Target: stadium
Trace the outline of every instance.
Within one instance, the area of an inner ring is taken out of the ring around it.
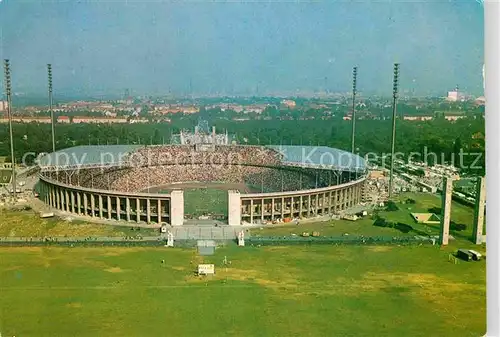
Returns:
[[[214,126],[210,132],[207,124],[202,122],[196,127],[194,132],[183,132],[173,136],[170,145],[122,145],[76,146],[45,155],[37,162],[40,168],[39,197],[50,207],[66,213],[97,219],[113,220],[156,225],[167,224],[179,227],[189,221],[213,219],[232,225],[273,223],[340,213],[360,203],[367,171],[364,160],[355,154],[323,146],[273,145],[261,146],[236,144],[234,137],[227,134],[216,134]]]

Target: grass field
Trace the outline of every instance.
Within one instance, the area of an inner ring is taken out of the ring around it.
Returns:
[[[400,201],[410,198],[415,200],[416,204],[407,204],[397,203],[399,210],[394,212],[380,211],[378,215],[390,221],[406,223],[410,225],[416,230],[409,233],[405,234],[395,229],[389,228],[385,228],[373,226],[374,221],[370,216],[356,221],[336,220],[321,222],[302,222],[299,226],[293,225],[287,225],[258,229],[251,230],[253,234],[265,236],[270,235],[289,235],[293,233],[298,235],[305,231],[318,231],[323,235],[330,235],[334,236],[346,233],[350,235],[379,236],[394,236],[415,235],[420,233],[433,234],[439,234],[439,224],[431,225],[417,224],[413,219],[410,213],[415,212],[427,212],[433,208],[441,208],[441,200],[438,196],[426,193],[406,193],[399,196]],[[451,216],[451,220],[457,223],[462,223],[467,225],[467,229],[459,232],[451,230],[450,233],[458,239],[467,240],[472,236],[473,210],[474,209],[452,201]]]
[[[161,193],[169,193],[174,189],[184,189],[184,195],[185,213],[187,214],[196,216],[210,214],[220,214],[227,215],[228,209],[228,190],[238,190],[243,193],[251,193],[255,191],[253,188],[241,183],[234,183],[198,182],[188,182],[184,183],[180,183],[150,188],[147,191]]]
[[[439,248],[435,246],[406,247],[381,246],[244,247],[229,246],[217,250],[216,255],[203,258],[196,256],[192,250],[154,248],[0,248],[0,333],[4,336],[208,336],[454,336],[482,336],[485,331],[485,261],[448,263],[448,255],[455,247]],[[208,280],[196,278],[193,272],[199,262],[216,263],[216,276]],[[225,255],[231,263],[226,270],[221,265]]]
[[[114,226],[89,223],[75,220],[71,221],[65,221],[56,217],[52,218],[42,219],[33,211],[16,211],[0,210],[0,237],[62,237],[66,236],[71,237],[96,237],[111,236],[115,237],[133,236],[139,234],[143,236],[154,234],[158,234],[158,230],[141,229],[141,232],[131,231],[131,227]]]
[[[216,189],[212,188],[198,188],[194,189],[188,189],[184,190],[185,210],[185,214],[199,215],[211,213],[222,214],[227,214],[228,210],[227,204],[228,202],[228,194],[227,190]]]
[[[228,200],[228,189],[238,189],[241,185],[231,186],[226,184],[206,183],[186,183],[184,184],[175,184],[175,188],[182,188],[184,191],[184,210],[186,214],[198,216],[201,215],[205,215],[211,213],[227,215],[228,210],[227,206]],[[159,189],[158,193],[170,193],[173,189],[167,186]]]

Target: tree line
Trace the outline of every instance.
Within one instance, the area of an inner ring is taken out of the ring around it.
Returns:
[[[477,153],[482,157],[474,164],[482,168],[469,170],[472,174],[484,174],[484,128],[484,118],[471,116],[452,123],[441,119],[429,121],[405,121],[397,120],[396,143],[395,150],[406,156],[413,152],[413,159],[419,159],[417,154],[432,153],[438,154],[437,163],[448,162],[462,153]],[[234,135],[239,144],[281,145],[321,145],[351,151],[351,121],[340,120],[253,120],[238,122],[226,119],[214,119],[210,122],[216,126],[218,132],[227,132]],[[79,145],[132,144],[168,144],[172,135],[179,133],[181,129],[193,130],[198,121],[199,115],[192,115],[177,118],[170,123],[124,124],[56,124],[56,150]],[[356,120],[355,152],[363,156],[369,153],[382,155],[390,153],[390,145],[392,124],[391,120]],[[14,144],[17,162],[28,152],[50,152],[52,147],[50,124],[23,123],[13,123]],[[0,156],[10,156],[10,144],[7,124],[1,124],[0,129]],[[464,166],[471,165],[476,157],[464,156]]]

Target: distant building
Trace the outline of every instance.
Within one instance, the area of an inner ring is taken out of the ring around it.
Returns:
[[[26,117],[20,116],[18,117],[14,117],[13,116],[12,121],[16,123],[50,123],[50,117]],[[8,123],[8,118],[4,117],[6,118],[0,118],[0,124],[3,123]]]
[[[183,113],[186,114],[193,114],[199,112],[199,108],[192,106],[188,106],[190,107],[184,107],[182,110]]]
[[[120,118],[100,117],[81,117],[75,116],[77,117],[73,117],[73,123],[107,123],[105,124],[114,123],[128,123],[128,122],[127,118]]]
[[[446,100],[448,101],[455,102],[459,100],[459,95],[458,91],[449,91]]]
[[[109,117],[117,117],[117,113],[115,112],[106,111],[104,114],[104,116]]]
[[[414,121],[425,121],[432,120],[433,118],[433,116],[406,116],[407,115],[403,116],[404,121],[405,120]]]
[[[456,120],[464,118],[467,116],[463,115],[445,115],[444,118],[448,121],[458,121]]]
[[[57,122],[60,123],[70,123],[70,118],[67,116],[58,116],[57,118]]]
[[[477,105],[482,106],[486,105],[485,104],[485,97],[483,96],[479,97],[473,102]]]
[[[0,101],[0,112],[8,111],[7,110],[8,106],[8,102],[6,101]]]
[[[464,101],[467,98],[465,94],[460,92],[458,86],[453,91],[449,91],[447,96],[446,100],[450,102]]]
[[[296,102],[293,100],[284,100],[280,102],[282,103],[281,104],[286,107],[289,108],[295,108],[296,106]]]

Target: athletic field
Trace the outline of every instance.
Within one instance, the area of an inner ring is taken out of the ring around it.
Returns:
[[[144,190],[153,193],[169,193],[175,189],[184,189],[184,201],[185,213],[187,214],[196,216],[209,214],[216,214],[227,215],[228,209],[228,190],[237,190],[243,193],[250,193],[254,190],[244,184],[210,183],[198,182],[188,182],[168,185],[159,187],[154,187]]]
[[[414,247],[378,246],[244,247],[232,246],[218,249],[215,256],[201,258],[191,250],[166,248],[0,248],[0,331],[3,336],[208,336],[426,336],[482,336],[485,331],[485,261],[454,264],[448,261],[448,254],[457,247],[418,246]],[[216,263],[216,276],[211,279],[200,279],[193,274],[199,262]],[[222,264],[225,256],[230,263],[226,269]]]

